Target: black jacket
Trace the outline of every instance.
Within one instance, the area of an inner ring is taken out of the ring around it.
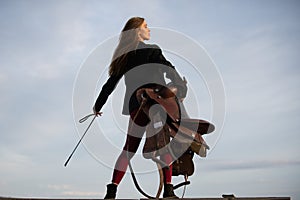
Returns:
[[[185,97],[186,91],[186,83],[184,82],[176,71],[174,66],[170,62],[166,60],[162,53],[161,49],[156,45],[151,45],[139,42],[137,49],[128,53],[127,61],[124,73],[117,75],[111,75],[105,84],[104,84],[95,104],[95,109],[98,113],[102,108],[108,98],[115,88],[117,84],[124,74],[126,89],[125,96],[123,105],[123,109],[122,114],[128,115],[130,112],[139,107],[139,104],[134,94],[135,91],[142,86],[154,84],[166,85],[164,77],[164,72],[166,75],[166,77],[172,81],[172,83],[180,87],[183,92],[182,97]]]

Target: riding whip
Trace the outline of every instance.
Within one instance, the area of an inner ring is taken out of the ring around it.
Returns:
[[[81,142],[84,137],[92,124],[99,113],[95,113],[97,114],[90,114],[86,116],[79,120],[79,123],[83,123],[85,121],[90,117],[94,115],[93,119],[92,120],[86,129],[84,133],[80,139],[72,152],[66,161],[64,165],[66,167],[71,158]]]

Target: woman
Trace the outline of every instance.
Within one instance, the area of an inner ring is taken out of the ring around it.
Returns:
[[[136,97],[135,92],[139,87],[150,87],[154,84],[166,85],[164,74],[176,85],[180,88],[178,96],[183,99],[186,94],[186,82],[182,80],[171,63],[166,60],[158,46],[146,44],[143,42],[150,39],[150,31],[145,20],[140,17],[133,17],[127,21],[121,33],[119,43],[114,53],[109,70],[109,78],[103,86],[101,91],[95,103],[93,110],[96,115],[101,115],[100,111],[119,81],[124,76],[125,80],[126,90],[123,107],[123,114],[130,116],[126,141],[122,151],[116,162],[112,178],[112,183],[107,185],[107,191],[105,199],[112,199],[116,197],[117,187],[124,175],[128,166],[128,162],[136,152],[144,133],[149,120],[148,116],[142,112],[137,112],[140,105]],[[163,198],[176,198],[171,182],[172,174],[172,159],[171,154],[167,153],[161,156],[162,161],[169,164],[169,168],[163,168],[164,178],[164,189]]]

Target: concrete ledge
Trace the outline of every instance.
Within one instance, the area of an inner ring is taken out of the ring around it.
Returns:
[[[236,197],[212,198],[208,198],[203,197],[199,198],[181,198],[179,199],[186,200],[289,200],[292,198],[288,197]],[[0,200],[100,200],[102,199],[97,199],[79,198],[39,198],[24,198],[6,197],[0,197]],[[118,199],[121,200],[135,200],[133,199]],[[146,200],[146,198],[141,198],[141,200]],[[162,199],[161,197],[160,199]]]

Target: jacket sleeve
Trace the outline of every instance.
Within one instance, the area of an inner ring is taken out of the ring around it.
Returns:
[[[162,51],[156,44],[155,47],[151,56],[151,60],[152,60],[156,63],[163,64],[164,66],[168,66],[165,71],[166,73],[166,77],[171,80],[173,85],[174,85],[178,88],[178,92],[177,96],[181,98],[185,98],[187,93],[187,84],[186,80],[181,78],[174,66],[163,56]]]
[[[113,91],[118,83],[122,76],[122,75],[117,76],[113,75],[112,74],[103,86],[95,103],[94,107],[97,112],[99,112],[102,108],[103,106],[106,102],[109,96]]]

